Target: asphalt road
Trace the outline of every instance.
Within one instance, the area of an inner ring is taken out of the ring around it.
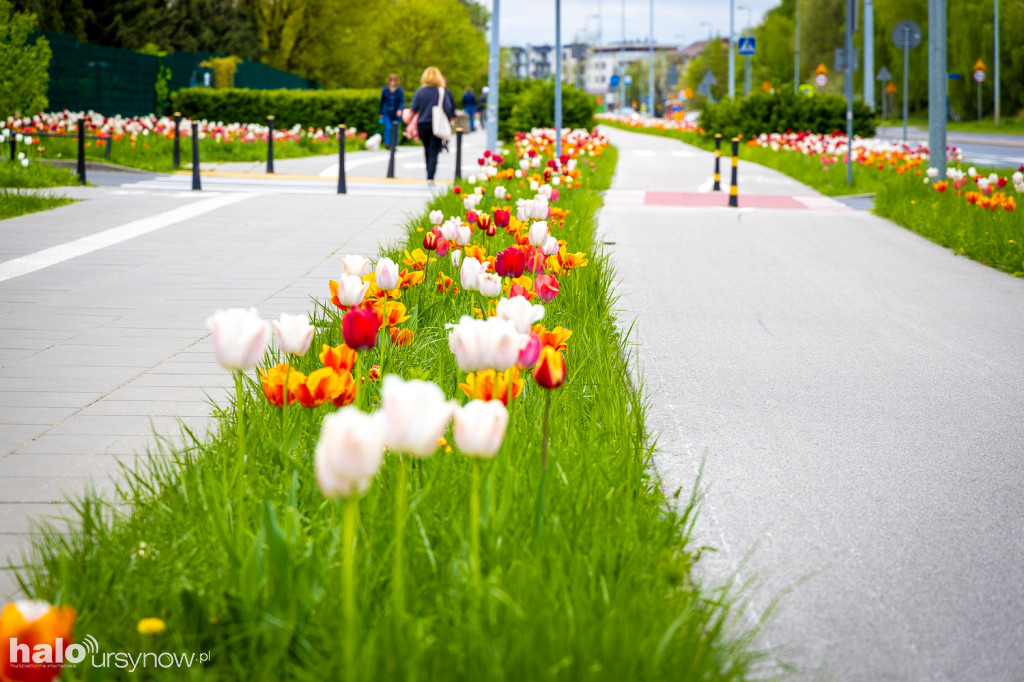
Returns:
[[[947,143],[961,149],[967,162],[1000,168],[1002,167],[1016,169],[1024,164],[1024,136],[955,132],[947,134]],[[885,127],[878,129],[877,136],[902,140],[902,127]],[[917,141],[928,141],[927,131],[911,129],[908,132],[908,140]]]
[[[599,222],[618,272],[622,327],[637,321],[631,341],[650,401],[649,426],[659,439],[655,465],[667,492],[690,491],[704,462],[703,501],[696,542],[717,547],[697,564],[709,582],[755,581],[743,624],[757,622],[781,598],[760,640],[799,668],[798,678],[853,680],[1024,680],[1024,535],[1024,457],[1024,282],[967,260],[869,213],[859,211],[696,208],[641,203],[642,190],[697,191],[710,169],[710,155],[663,138],[613,130],[608,133],[620,150],[620,165]],[[793,189],[773,171],[740,164],[740,199],[764,188]]]

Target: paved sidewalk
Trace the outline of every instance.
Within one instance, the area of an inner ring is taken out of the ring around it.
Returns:
[[[109,492],[120,462],[133,463],[136,454],[153,445],[153,431],[170,437],[178,433],[178,420],[201,432],[209,422],[210,400],[222,400],[231,380],[216,362],[204,320],[217,308],[256,305],[264,318],[310,310],[310,296],[325,297],[329,278],[338,276],[341,253],[375,254],[380,242],[400,236],[406,217],[421,210],[427,194],[368,196],[190,193],[79,187],[68,192],[88,200],[46,212],[0,221],[0,556],[16,561],[32,521],[66,513],[65,494],[78,495],[88,484]],[[14,587],[8,572],[0,573],[0,597],[11,596]],[[174,222],[184,209],[195,217]],[[63,258],[100,245],[82,255]]]
[[[800,667],[800,677],[851,680],[1024,680],[1024,580],[1023,496],[1024,472],[1024,282],[958,256],[869,213],[850,211],[707,208],[645,205],[606,205],[598,219],[619,273],[623,326],[637,320],[632,339],[651,401],[650,426],[660,439],[655,464],[668,492],[689,491],[704,461],[704,502],[696,542],[717,547],[698,564],[716,584],[731,577],[758,581],[747,616],[756,621],[780,593],[781,602],[762,639]],[[664,138],[610,129],[621,156],[612,192],[697,192],[710,173],[709,155]],[[772,171],[740,162],[740,194],[779,192],[799,194]]]

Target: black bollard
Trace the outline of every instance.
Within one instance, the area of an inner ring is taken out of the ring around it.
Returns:
[[[16,159],[17,151],[17,145],[16,134],[13,130],[9,130],[10,136],[9,140],[10,156],[10,160],[13,161]]]
[[[739,138],[732,138],[732,162],[731,181],[729,203],[729,207],[738,207],[738,188],[737,184],[738,176],[738,156]]]
[[[81,185],[87,184],[86,173],[85,144],[85,117],[79,119],[78,124],[78,149],[77,170]]]
[[[200,163],[199,160],[199,127],[198,123],[193,121],[191,125],[192,135],[192,191],[201,191]]]
[[[721,191],[720,180],[720,176],[721,134],[715,134],[714,171],[714,180],[713,191]]]
[[[268,139],[267,162],[267,168],[266,172],[269,174],[274,174],[274,138],[274,116],[268,116]]]
[[[388,164],[387,178],[391,179],[395,178],[395,152],[399,142],[401,124],[399,120],[395,120],[393,124],[392,131],[389,165]]]
[[[455,180],[461,179],[462,175],[461,169],[462,149],[462,139],[464,131],[461,127],[455,129],[457,142],[456,147],[455,174]]]
[[[338,129],[339,145],[339,172],[337,190],[337,194],[347,194],[346,182],[345,159],[346,125],[340,125]]]
[[[180,112],[174,112],[174,135],[173,158],[173,169],[178,170],[181,164],[180,149],[180,124],[182,116]]]

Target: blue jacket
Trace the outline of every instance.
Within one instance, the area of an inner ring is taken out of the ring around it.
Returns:
[[[418,124],[432,123],[432,116],[431,112],[432,108],[438,104],[439,96],[439,89],[435,87],[421,87],[414,95],[410,107],[414,112],[419,114]],[[455,118],[455,110],[454,97],[450,90],[446,89],[443,104],[444,110],[449,119]]]
[[[380,107],[379,111],[383,117],[392,119],[397,117],[397,112],[405,107],[405,97],[403,89],[399,86],[393,93],[387,87],[383,87],[381,95]]]
[[[474,93],[470,92],[465,92],[462,97],[462,104],[463,108],[475,107],[477,103],[477,99]]]

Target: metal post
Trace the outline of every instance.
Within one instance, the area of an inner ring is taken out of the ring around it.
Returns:
[[[201,191],[200,163],[199,158],[199,126],[197,122],[193,121],[191,125],[192,135],[192,191]]]
[[[621,1],[621,34],[620,53],[619,66],[620,86],[619,111],[625,108],[626,102],[625,69],[625,19],[626,15],[625,4],[625,0]]]
[[[337,190],[337,194],[347,194],[345,162],[346,128],[344,124],[338,126],[339,148],[339,172]]]
[[[928,10],[929,30],[928,62],[929,66],[928,110],[929,130],[929,165],[937,169],[939,174],[937,180],[943,180],[946,176],[946,122],[945,100],[947,89],[947,8],[946,0],[929,0]]]
[[[981,82],[976,82],[976,89],[977,97],[976,95],[977,102],[976,106],[977,110],[977,120],[980,121],[982,120],[982,86]]]
[[[12,131],[10,131],[9,145],[10,153],[10,159],[11,161],[15,160],[17,153],[17,145],[16,134]]]
[[[499,88],[500,36],[499,30],[500,8],[500,0],[493,0],[493,9],[491,15],[492,26],[491,31],[489,63],[489,89],[486,114],[487,118],[487,149],[494,152],[497,147]]]
[[[461,127],[457,127],[455,131],[456,133],[456,146],[455,169],[454,179],[457,180],[461,179],[462,175],[461,167],[462,155],[462,139],[464,132]]]
[[[874,49],[873,6],[873,0],[864,0],[864,22],[862,39],[863,43],[863,99],[865,104],[873,110],[876,104],[875,96]]]
[[[853,28],[855,9],[857,0],[847,0],[846,15],[844,58],[844,89],[847,102],[846,111],[847,151],[847,183],[850,187],[853,182]]]
[[[173,157],[173,169],[177,171],[180,167],[180,125],[182,117],[181,112],[174,112],[174,134]]]
[[[108,133],[105,140],[105,159],[110,160],[112,151],[112,146],[114,139],[113,134]]]
[[[721,191],[720,182],[720,168],[721,146],[721,141],[722,135],[716,133],[714,137],[715,139],[714,166],[714,178],[713,191]]]
[[[903,143],[907,142],[908,97],[909,67],[909,48],[904,47],[903,80],[903,100],[902,104],[903,132]],[[909,45],[909,28],[905,28],[904,33],[904,45]]]
[[[561,31],[561,0],[555,0],[555,32],[556,70],[554,88],[554,100],[555,149],[555,157],[561,156],[562,151],[561,129],[562,123],[562,54]]]
[[[795,19],[794,50],[794,92],[799,92],[800,76],[800,10],[801,0],[796,0]]]
[[[399,119],[393,121],[391,138],[392,142],[390,150],[389,163],[386,177],[391,179],[395,178],[395,157],[396,149],[399,143],[400,128],[401,124]]]
[[[78,120],[78,147],[77,170],[80,182],[83,185],[87,184],[86,169],[85,146],[86,118],[83,117]],[[12,159],[14,158],[12,153]]]
[[[735,97],[735,31],[734,27],[735,21],[735,0],[730,0],[729,38],[728,45],[729,50],[728,59],[728,95],[731,99]]]
[[[745,55],[745,96],[748,97],[750,96],[751,88],[751,72],[750,55]]]
[[[731,184],[730,188],[729,207],[738,207],[738,152],[739,138],[737,137],[732,139],[731,143],[732,159]]]
[[[268,130],[268,135],[267,142],[268,146],[267,151],[267,167],[266,171],[269,175],[274,173],[274,116],[268,116],[267,120]]]
[[[994,107],[993,111],[994,117],[994,123],[997,127],[1000,122],[1000,60],[999,11],[999,0],[993,0],[994,8],[994,53],[993,57],[994,81]]]
[[[649,50],[649,88],[648,107],[650,116],[655,116],[655,91],[654,46],[654,18],[653,14],[654,6],[654,0],[650,0],[650,27]]]

